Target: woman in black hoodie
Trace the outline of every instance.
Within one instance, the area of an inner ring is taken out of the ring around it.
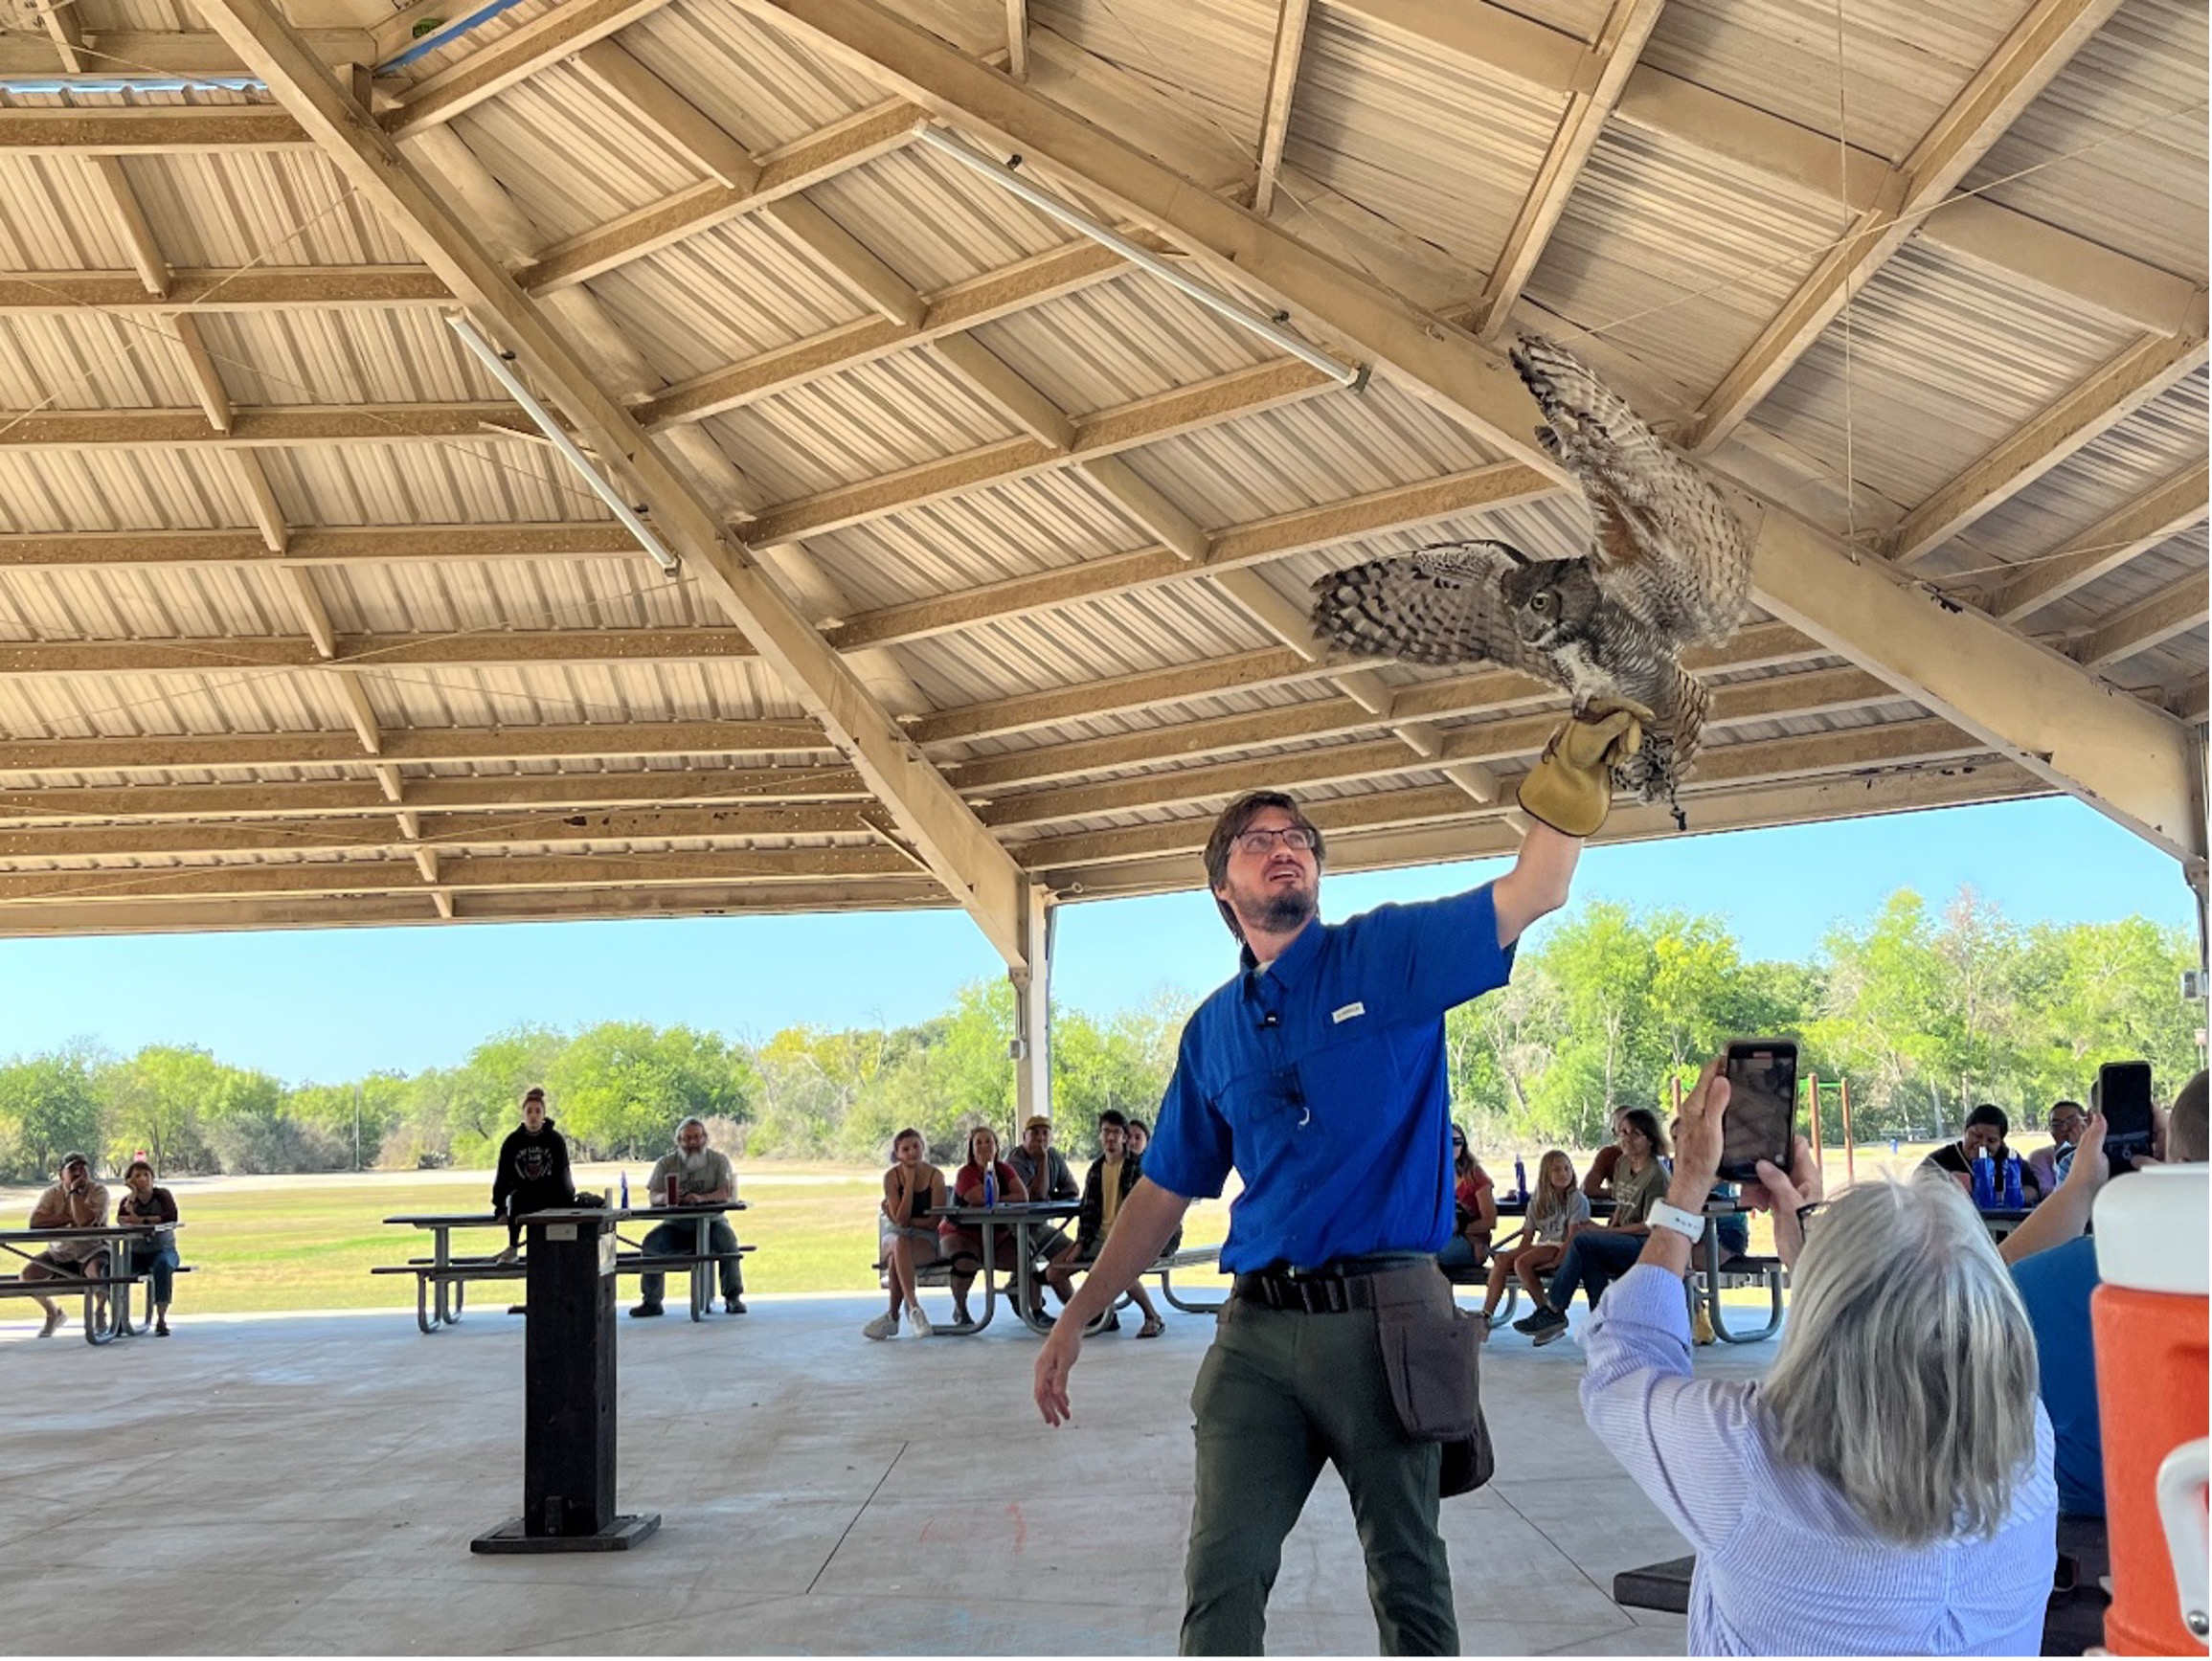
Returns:
[[[508,1219],[509,1241],[496,1261],[510,1262],[517,1256],[522,1216],[527,1213],[569,1204],[576,1199],[566,1142],[548,1115],[543,1089],[534,1087],[526,1093],[521,1108],[523,1123],[505,1139],[500,1151],[492,1192],[493,1212]]]

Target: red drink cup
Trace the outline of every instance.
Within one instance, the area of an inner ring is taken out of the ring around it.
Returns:
[[[680,1172],[671,1172],[666,1179],[666,1204],[671,1207],[679,1205],[680,1182]]]

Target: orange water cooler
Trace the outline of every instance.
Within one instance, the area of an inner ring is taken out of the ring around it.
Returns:
[[[2109,1182],[2095,1202],[2094,1223],[2100,1284],[2092,1302],[2113,1595],[2106,1622],[2107,1646],[2120,1655],[2204,1654],[2212,1628],[2212,1600],[2207,1593],[2207,1450],[2208,1239],[2212,1239],[2212,1171],[2198,1163],[2137,1173]]]

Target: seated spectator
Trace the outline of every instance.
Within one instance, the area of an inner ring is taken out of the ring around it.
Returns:
[[[992,1173],[999,1204],[1027,1201],[1027,1188],[1012,1165],[1000,1159],[997,1134],[989,1126],[978,1125],[969,1132],[966,1161],[957,1171],[951,1187],[954,1204],[979,1206],[985,1203],[984,1172]],[[982,1262],[983,1240],[980,1231],[948,1218],[938,1221],[938,1256],[955,1264],[950,1276],[957,1322],[961,1325],[973,1324],[966,1298]],[[1015,1237],[1012,1228],[998,1225],[991,1230],[992,1262],[1001,1273],[1014,1272]]]
[[[492,1211],[508,1220],[508,1244],[495,1260],[504,1263],[514,1261],[518,1253],[522,1215],[574,1204],[575,1193],[566,1141],[549,1115],[543,1088],[533,1087],[526,1092],[521,1107],[521,1125],[505,1139],[498,1154],[492,1195]]]
[[[1503,1296],[1509,1276],[1517,1276],[1534,1302],[1541,1303],[1544,1290],[1543,1271],[1557,1266],[1571,1233],[1590,1223],[1591,1201],[1577,1186],[1571,1159],[1562,1149],[1551,1149],[1539,1161],[1535,1191],[1529,1199],[1522,1246],[1493,1258],[1481,1312],[1484,1321],[1491,1319]]]
[[[2060,1100],[2052,1105],[2045,1126],[2052,1139],[2051,1147],[2038,1150],[2028,1156],[2028,1164],[2035,1172],[2039,1191],[2046,1197],[2056,1193],[2066,1173],[2060,1166],[2079,1144],[2087,1125],[2088,1114],[2080,1104],[2070,1100]]]
[[[865,1337],[887,1340],[897,1334],[902,1305],[907,1313],[914,1336],[929,1337],[934,1331],[917,1299],[916,1268],[937,1261],[938,1235],[928,1214],[946,1202],[947,1186],[943,1172],[925,1158],[926,1146],[919,1131],[909,1127],[893,1138],[891,1166],[884,1175],[882,1207],[884,1254],[889,1277],[890,1308],[863,1328]]]
[[[1455,1215],[1454,1233],[1436,1259],[1447,1272],[1477,1268],[1488,1257],[1498,1218],[1494,1183],[1471,1154],[1463,1129],[1454,1124],[1450,1136],[1453,1153]]]
[[[2100,1283],[2093,1239],[2086,1233],[2096,1195],[2110,1177],[2103,1147],[2107,1124],[2101,1114],[2091,1114],[2078,1136],[2067,1175],[2043,1204],[1999,1244],[2036,1336],[2040,1394],[2056,1437],[2054,1470],[2061,1510],[2065,1515],[2098,1517],[2105,1515],[2100,1413],[2090,1313],[2091,1294]],[[2201,1163],[2207,1159],[2207,1074],[2201,1070],[2181,1089],[2169,1118],[2154,1117],[2153,1155],[2177,1163]],[[2177,1245],[2201,1250],[2201,1241]]]
[[[706,1124],[698,1116],[686,1116],[677,1127],[675,1151],[659,1158],[648,1178],[648,1194],[663,1196],[671,1178],[677,1182],[678,1204],[715,1204],[736,1200],[734,1171],[727,1156],[710,1147]],[[707,1225],[709,1251],[715,1256],[719,1287],[727,1314],[747,1313],[742,1294],[742,1262],[734,1231],[724,1216],[715,1215]],[[698,1232],[694,1222],[666,1220],[650,1230],[640,1245],[646,1255],[683,1256],[696,1251]],[[641,1302],[629,1312],[634,1317],[661,1316],[666,1274],[646,1272],[640,1275]]]
[[[1584,1290],[1592,1311],[1614,1278],[1635,1262],[1649,1229],[1644,1220],[1651,1206],[1666,1192],[1669,1177],[1661,1159],[1667,1151],[1666,1136],[1656,1115],[1646,1109],[1630,1109],[1617,1115],[1619,1158],[1614,1176],[1614,1207],[1607,1225],[1579,1228],[1568,1242],[1557,1269],[1531,1314],[1514,1323],[1514,1330],[1530,1336],[1539,1346],[1551,1342],[1569,1330],[1567,1312],[1576,1289]]]
[[[1937,1149],[1923,1160],[1921,1170],[1939,1170],[1953,1177],[1959,1185],[1971,1195],[1973,1161],[1986,1154],[1993,1163],[1993,1174],[2001,1200],[2005,1163],[2011,1152],[2005,1139],[2009,1131],[2009,1118],[2002,1109],[1993,1104],[1981,1104],[1969,1112],[1960,1140]],[[2043,1192],[2030,1161],[2021,1161],[2022,1195],[2025,1205],[2034,1206]]]
[[[1140,1163],[1127,1153],[1125,1115],[1111,1108],[1101,1114],[1097,1125],[1102,1156],[1090,1166],[1085,1181],[1074,1250],[1063,1264],[1080,1268],[1094,1262],[1112,1231],[1121,1205],[1141,1177]],[[1164,1331],[1163,1322],[1140,1280],[1132,1281],[1128,1295],[1145,1314],[1138,1337],[1155,1338]],[[1118,1315],[1109,1314],[1105,1330],[1118,1330]],[[1068,1272],[1067,1267],[1054,1266],[1063,1276]]]
[[[1693,1379],[1682,1280],[1690,1242],[1669,1227],[1656,1227],[1590,1326],[1581,1400],[1589,1426],[1697,1553],[1688,1604],[1689,1654],[2038,1654],[2056,1558],[2050,1425],[2032,1395],[2036,1347],[2020,1303],[1977,1213],[1950,1183],[1875,1181],[1850,1189],[1801,1230],[1801,1213],[1820,1198],[1818,1166],[1800,1138],[1794,1179],[1767,1164],[1760,1173],[1781,1259],[1793,1271],[1793,1311],[1765,1380]],[[1712,1188],[1728,1090],[1714,1063],[1686,1102],[1668,1204],[1693,1211]]]
[[[125,1273],[132,1277],[149,1276],[155,1336],[169,1336],[168,1313],[171,1303],[174,1272],[180,1264],[174,1242],[173,1225],[179,1222],[178,1208],[170,1191],[155,1184],[153,1167],[146,1157],[133,1157],[124,1173],[126,1191],[115,1209],[118,1223],[138,1223],[158,1225],[148,1239],[128,1241]]]
[[[1052,1128],[1050,1119],[1038,1114],[1026,1122],[1020,1144],[1006,1156],[1031,1199],[1041,1201],[1072,1201],[1079,1199],[1080,1189],[1066,1159],[1050,1146]],[[1055,1278],[1050,1269],[1056,1260],[1072,1254],[1074,1242],[1064,1233],[1056,1231],[1039,1247],[1039,1262],[1031,1268],[1042,1270],[1045,1282],[1052,1286],[1064,1305],[1071,1294],[1072,1279],[1064,1273]],[[1035,1290],[1029,1313],[1032,1319],[1043,1319],[1042,1290]]]
[[[46,1190],[34,1205],[27,1225],[33,1230],[99,1227],[109,1221],[109,1191],[91,1177],[87,1156],[72,1151],[61,1159],[56,1183]],[[104,1277],[109,1261],[106,1244],[99,1240],[60,1241],[24,1263],[19,1277],[25,1282]],[[34,1292],[34,1297],[46,1313],[40,1338],[52,1336],[65,1321],[65,1313],[50,1299]],[[105,1320],[105,1293],[96,1293],[96,1313],[88,1317],[96,1322]]]
[[[1609,1200],[1614,1197],[1614,1183],[1617,1166],[1622,1156],[1620,1140],[1626,1110],[1616,1109],[1611,1116],[1609,1128],[1613,1140],[1594,1154],[1591,1166],[1582,1180],[1582,1192],[1591,1201]]]

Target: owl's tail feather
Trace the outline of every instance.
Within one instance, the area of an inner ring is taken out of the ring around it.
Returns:
[[[1679,783],[1689,773],[1699,750],[1703,724],[1709,707],[1709,694],[1704,685],[1678,664],[1672,667],[1668,683],[1653,705],[1653,720],[1645,726],[1643,747],[1614,770],[1614,785],[1647,803],[1665,798],[1681,829],[1687,825],[1677,797]]]

